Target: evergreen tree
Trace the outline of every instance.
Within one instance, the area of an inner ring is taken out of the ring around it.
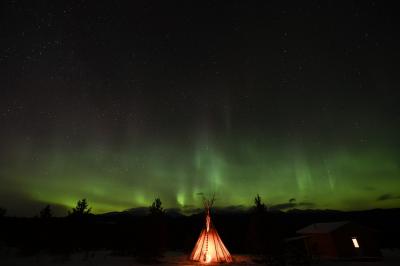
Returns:
[[[150,216],[146,217],[147,221],[147,229],[146,233],[141,236],[140,243],[141,243],[138,248],[138,256],[139,261],[146,263],[156,263],[161,255],[165,248],[166,242],[166,231],[165,210],[163,209],[161,200],[157,197],[149,208]]]
[[[165,211],[162,206],[162,202],[161,202],[160,198],[156,198],[150,207],[149,206],[150,215],[161,215],[165,213]]]
[[[43,208],[40,212],[39,217],[43,219],[48,219],[52,217],[52,213],[50,205],[47,205],[47,206]]]
[[[78,201],[76,207],[72,209],[72,213],[70,212],[69,211],[69,216],[80,217],[82,217],[90,214],[91,212],[91,208],[89,208],[88,204],[86,199],[85,198],[83,199]]]

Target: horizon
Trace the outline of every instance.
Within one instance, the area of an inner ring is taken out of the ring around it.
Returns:
[[[382,208],[349,209],[344,210],[325,208],[325,209],[313,207],[312,208],[288,202],[284,204],[266,205],[267,211],[272,212],[290,213],[293,212],[344,212],[342,213],[351,212],[364,212],[380,210],[387,211],[400,209],[400,207]],[[29,218],[36,218],[40,216],[40,211],[44,209],[46,206],[50,206],[51,213],[52,217],[60,218],[67,217],[72,210],[76,205],[71,207],[58,205],[46,204],[40,204],[28,214],[29,215],[16,213],[9,209],[1,207],[6,211],[4,217]],[[124,213],[129,213],[134,216],[144,216],[149,214],[151,205],[147,206],[138,206],[120,210],[112,210],[96,212],[91,208],[90,201],[88,206],[91,210],[90,214],[102,216],[102,215]],[[162,207],[166,215],[177,213],[184,216],[198,215],[204,213],[204,207],[189,206],[177,207],[168,207],[162,206]],[[216,205],[212,207],[212,212],[221,214],[226,213],[234,214],[245,213],[249,213],[254,209],[255,204],[247,206],[241,205],[236,205],[220,206]]]

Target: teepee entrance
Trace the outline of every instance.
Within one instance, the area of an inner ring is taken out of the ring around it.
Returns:
[[[211,221],[210,214],[210,209],[214,201],[214,197],[212,200],[205,200],[205,212],[206,210],[205,226],[202,230],[194,248],[190,256],[190,260],[198,261],[202,263],[206,263],[225,262],[225,263],[232,262],[232,257],[219,236]]]

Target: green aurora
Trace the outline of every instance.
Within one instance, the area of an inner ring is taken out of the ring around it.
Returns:
[[[38,207],[45,204],[61,205],[67,208],[73,207],[78,199],[87,198],[95,213],[123,210],[134,207],[149,206],[155,197],[160,197],[167,208],[179,208],[183,211],[201,206],[200,193],[216,193],[217,205],[222,207],[239,205],[245,207],[252,205],[254,196],[259,193],[268,205],[273,206],[286,203],[293,198],[297,203],[296,208],[309,208],[350,210],[398,207],[400,186],[398,160],[398,152],[382,146],[375,148],[370,145],[361,145],[348,148],[337,146],[325,152],[316,143],[312,149],[294,142],[290,145],[257,139],[250,141],[226,140],[212,141],[208,138],[204,138],[195,145],[179,145],[175,142],[162,142],[142,144],[136,141],[118,148],[96,143],[71,148],[66,145],[40,148],[21,146],[12,153],[7,163],[2,169],[2,194],[14,192],[23,198],[40,203]],[[33,208],[27,212],[33,215],[38,210]],[[382,195],[386,195],[383,200],[378,200]],[[59,210],[59,215],[66,214]]]

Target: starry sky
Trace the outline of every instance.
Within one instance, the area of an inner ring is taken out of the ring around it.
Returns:
[[[353,210],[400,207],[400,144],[399,19],[395,6],[377,1],[303,1],[299,3],[280,1],[263,3],[240,1],[8,1],[0,2],[0,207],[6,208],[9,215],[35,216],[45,204],[51,204],[57,215],[64,215],[80,198],[87,198],[95,213],[109,212],[150,205],[155,197],[160,197],[165,208],[178,208],[183,211],[201,207],[201,194],[216,193],[216,205],[222,207],[249,207],[258,192],[271,209],[288,210],[292,208]]]

